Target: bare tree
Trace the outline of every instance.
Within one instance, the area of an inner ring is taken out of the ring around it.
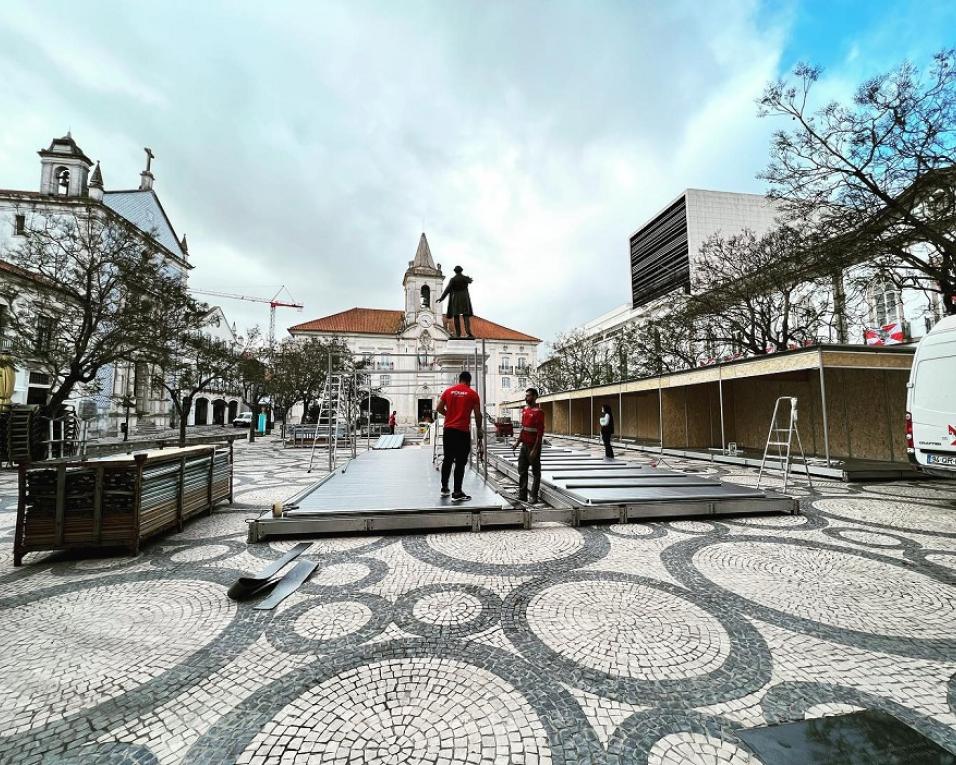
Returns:
[[[590,386],[597,375],[604,353],[595,337],[586,334],[583,330],[577,329],[558,335],[552,344],[552,354],[539,365],[534,376],[536,386],[545,391],[569,390]]]
[[[791,219],[813,226],[817,239],[804,258],[805,268],[816,274],[837,272],[850,265],[868,260],[899,287],[913,287],[940,295],[946,312],[956,314],[956,201],[954,197],[956,154],[956,50],[943,50],[924,74],[909,62],[860,84],[850,105],[832,102],[814,111],[811,105],[811,91],[822,70],[802,63],[793,72],[792,80],[770,83],[758,103],[760,116],[785,117],[795,127],[774,133],[769,166],[762,176],[770,184],[770,197],[781,201]]]
[[[688,306],[688,297],[681,293],[675,293],[655,311],[654,315],[633,325],[629,330],[627,348],[629,369],[637,376],[649,376],[663,374],[697,366],[704,362],[708,355],[708,350],[700,339],[705,335],[701,328],[702,322],[691,315]]]
[[[134,358],[154,345],[158,321],[169,315],[160,306],[183,300],[185,285],[178,270],[166,263],[153,239],[120,217],[92,205],[66,212],[32,216],[16,246],[3,252],[6,259],[32,276],[31,287],[21,293],[13,283],[4,284],[5,296],[11,303],[10,320],[14,356],[44,369],[50,375],[50,390],[44,414],[53,417],[78,386],[91,384],[101,368]]]
[[[748,230],[730,237],[715,234],[703,244],[694,268],[694,289],[683,310],[684,316],[695,324],[696,341],[709,358],[728,350],[756,355],[787,349],[816,340],[835,311],[828,279],[810,277],[799,264],[799,257],[805,248],[805,240],[795,228],[781,227],[759,238]]]

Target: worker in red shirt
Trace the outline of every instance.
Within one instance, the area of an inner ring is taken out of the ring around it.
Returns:
[[[388,425],[390,434],[394,435],[397,422],[397,411],[393,411],[390,416],[388,420]]]
[[[513,448],[520,447],[518,462],[519,477],[518,500],[522,502],[528,501],[528,477],[529,467],[534,477],[530,494],[530,504],[536,504],[538,500],[541,470],[541,451],[545,426],[543,410],[537,405],[538,391],[534,388],[528,388],[525,393],[526,407],[522,410],[521,429]]]
[[[471,374],[464,370],[459,376],[459,383],[446,389],[440,397],[437,408],[437,413],[444,416],[443,441],[443,459],[441,469],[441,497],[451,496],[451,501],[457,503],[472,499],[462,491],[462,484],[466,465],[471,448],[470,421],[472,414],[475,420],[477,433],[479,454],[483,453],[483,435],[481,418],[480,397],[470,386]],[[454,464],[454,491],[449,491],[448,484]]]

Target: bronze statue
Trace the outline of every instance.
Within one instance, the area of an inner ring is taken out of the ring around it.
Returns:
[[[473,281],[470,277],[463,275],[461,266],[456,266],[454,270],[455,274],[449,281],[438,301],[441,302],[447,295],[449,299],[445,317],[454,319],[455,337],[461,338],[461,326],[459,317],[463,317],[466,335],[467,339],[474,339],[470,326],[470,318],[473,314],[468,285]]]

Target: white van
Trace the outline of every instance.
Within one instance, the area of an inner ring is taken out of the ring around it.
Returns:
[[[950,316],[940,321],[920,342],[915,353],[908,386],[906,421],[907,451],[911,462],[921,471],[934,476],[956,478],[956,316]]]

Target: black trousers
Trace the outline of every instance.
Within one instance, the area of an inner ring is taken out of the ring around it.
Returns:
[[[395,431],[395,425],[389,425],[389,433],[390,435],[394,435]]]
[[[441,468],[441,483],[443,489],[447,489],[450,475],[454,464],[454,493],[461,493],[464,474],[471,447],[470,432],[446,428],[443,431],[443,458]]]
[[[609,430],[602,428],[601,431],[601,435],[605,448],[605,456],[613,459],[614,455],[613,450],[611,446],[611,440],[612,434]]]
[[[518,487],[518,501],[528,501],[528,475],[530,467],[533,478],[530,495],[531,502],[537,502],[539,491],[541,471],[541,455],[539,450],[533,461],[530,456],[531,449],[527,444],[521,443],[518,459],[519,480]]]

